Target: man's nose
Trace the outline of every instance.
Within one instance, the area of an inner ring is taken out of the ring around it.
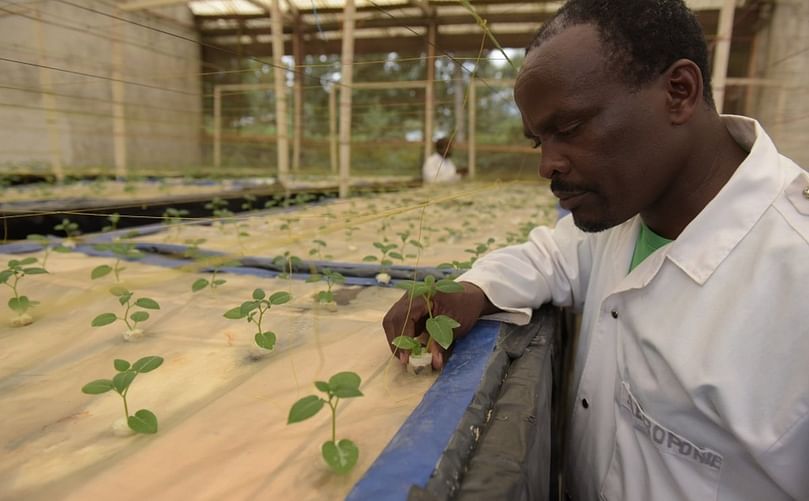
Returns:
[[[543,144],[540,149],[539,175],[544,178],[551,179],[554,175],[556,173],[566,174],[569,170],[569,161],[560,153],[558,149],[550,145]]]

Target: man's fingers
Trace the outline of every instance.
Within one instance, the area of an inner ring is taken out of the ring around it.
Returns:
[[[443,368],[445,353],[444,349],[437,343],[433,342],[434,343],[430,343],[430,349],[432,356],[432,367],[436,370],[440,370]]]

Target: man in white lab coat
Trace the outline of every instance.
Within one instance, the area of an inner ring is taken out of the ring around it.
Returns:
[[[426,159],[422,169],[422,179],[425,184],[442,183],[450,183],[460,181],[461,177],[450,157],[451,157],[453,144],[448,138],[442,137],[436,141],[435,145],[436,151]]]
[[[566,488],[572,500],[809,500],[809,200],[809,175],[779,152],[755,120],[717,114],[711,95],[707,51],[700,27],[681,0],[571,0],[536,34],[514,87],[526,135],[543,149],[539,170],[571,217],[562,218],[555,228],[535,228],[526,243],[491,252],[460,278],[464,293],[437,295],[431,312],[459,320],[456,336],[464,336],[482,314],[520,325],[529,321],[531,309],[549,301],[582,312],[582,325],[571,393],[575,396],[567,440]],[[389,341],[398,334],[417,335],[424,330],[425,304],[402,297],[382,321]],[[441,368],[446,354],[434,343],[433,366]]]

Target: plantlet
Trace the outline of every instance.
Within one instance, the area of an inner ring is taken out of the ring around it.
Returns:
[[[234,215],[228,208],[228,202],[219,197],[215,197],[211,202],[207,203],[204,207],[207,209],[212,210],[212,215],[216,218],[223,218],[230,217]]]
[[[79,227],[77,223],[73,222],[66,218],[63,218],[62,223],[55,225],[54,228],[55,231],[61,231],[65,232],[67,238],[69,239],[73,238],[77,236],[81,233]]]
[[[250,211],[254,210],[254,205],[256,201],[256,197],[251,194],[247,194],[243,196],[244,201],[241,205],[241,209],[245,211]]]
[[[449,348],[453,340],[453,330],[460,325],[456,320],[446,315],[433,315],[433,299],[437,292],[448,293],[457,293],[463,291],[463,286],[451,279],[445,278],[437,280],[431,275],[427,275],[423,282],[416,281],[397,284],[397,287],[407,290],[412,298],[421,297],[425,300],[428,313],[428,318],[426,322],[426,327],[429,337],[426,349],[429,353],[430,343],[435,342],[445,349]],[[413,350],[413,343],[421,344],[417,340],[408,336],[397,336],[391,343],[399,349]]]
[[[328,269],[323,269],[322,275],[320,274],[313,274],[305,281],[312,283],[325,279],[327,286],[327,290],[318,292],[315,296],[316,301],[319,303],[330,303],[334,302],[334,295],[332,291],[333,286],[337,284],[341,284],[345,283],[345,277],[338,272],[332,271]]]
[[[257,327],[257,331],[254,337],[255,342],[258,346],[268,350],[273,350],[276,340],[276,336],[274,332],[263,330],[262,324],[265,314],[274,306],[285,304],[291,300],[291,295],[287,292],[282,291],[274,293],[268,297],[263,289],[257,288],[252,292],[252,300],[243,302],[240,306],[231,309],[224,313],[225,318],[237,320],[246,318],[249,323],[255,323]]]
[[[318,239],[312,240],[313,246],[309,251],[309,255],[317,258],[318,260],[331,259],[333,256],[329,254],[323,254],[327,245],[325,241]]]
[[[82,386],[82,392],[90,395],[102,394],[113,390],[122,397],[127,425],[132,430],[137,433],[153,434],[158,431],[158,424],[156,415],[147,409],[141,409],[130,415],[128,410],[127,395],[132,383],[137,375],[150,372],[158,368],[163,362],[163,358],[156,356],[148,356],[137,360],[134,364],[122,359],[115,359],[113,365],[117,372],[113,379],[99,379]]]
[[[302,261],[299,257],[292,255],[289,251],[285,251],[283,255],[279,255],[273,258],[272,262],[275,266],[279,266],[282,270],[278,278],[290,278],[295,267],[301,265]]]
[[[95,317],[91,322],[91,326],[96,327],[100,327],[108,325],[118,320],[123,321],[134,338],[141,333],[137,328],[138,324],[149,319],[149,312],[140,310],[129,313],[135,307],[151,310],[159,310],[160,307],[156,300],[146,297],[136,298],[133,303],[133,292],[119,286],[113,286],[109,291],[112,295],[117,297],[119,302],[125,309],[123,316],[119,317],[114,313],[103,313]]]
[[[116,213],[108,215],[107,219],[109,222],[109,224],[103,227],[101,231],[104,232],[108,232],[116,230],[118,224],[120,220],[120,214]]]
[[[495,238],[490,238],[484,243],[478,243],[474,248],[470,249],[465,249],[465,252],[472,254],[471,263],[473,263],[482,255],[489,251],[491,244],[495,242]]]
[[[460,261],[454,260],[450,263],[442,263],[437,266],[438,269],[448,269],[452,270],[451,275],[454,277],[460,275],[464,271],[470,269],[472,265],[472,261]]]
[[[222,279],[217,279],[216,275],[218,271],[217,268],[214,268],[211,275],[210,279],[200,278],[194,281],[192,285],[192,292],[198,292],[203,289],[210,286],[211,289],[214,289],[226,283],[226,280]]]
[[[338,474],[344,474],[349,472],[357,462],[359,453],[358,447],[351,441],[347,439],[343,439],[338,442],[336,438],[336,409],[341,398],[353,398],[363,396],[359,388],[362,379],[355,373],[351,372],[341,372],[332,376],[328,381],[318,381],[314,383],[317,389],[327,395],[327,400],[317,395],[311,395],[301,398],[291,407],[288,418],[288,425],[306,420],[318,413],[327,404],[331,411],[331,419],[332,427],[331,440],[323,443],[321,449],[322,456],[329,467]]]
[[[393,264],[389,257],[401,258],[400,254],[396,252],[390,252],[398,247],[395,243],[373,242],[373,246],[380,250],[381,255],[380,259],[372,255],[368,255],[363,258],[363,261],[368,262],[374,262],[379,261],[382,270]]]
[[[44,268],[40,267],[30,266],[37,263],[37,258],[32,257],[28,257],[21,260],[13,259],[7,262],[7,266],[4,270],[0,271],[0,282],[10,288],[13,295],[8,301],[8,307],[19,316],[11,322],[16,326],[23,326],[32,323],[32,318],[26,313],[29,309],[39,304],[39,302],[31,300],[26,296],[20,294],[18,288],[20,280],[27,275],[45,274],[48,273]]]
[[[167,208],[162,215],[164,222],[167,226],[176,228],[175,233],[175,238],[179,237],[180,232],[182,227],[181,225],[183,218],[189,215],[188,210],[183,209]],[[166,240],[170,237],[167,235]]]
[[[42,259],[42,267],[45,269],[49,255],[52,250],[57,252],[64,253],[72,252],[70,248],[66,247],[60,243],[52,243],[50,239],[44,235],[32,234],[28,234],[26,239],[33,241],[42,246],[44,253]]]
[[[118,242],[98,244],[93,247],[98,250],[111,252],[116,256],[116,260],[113,266],[105,265],[100,265],[94,268],[91,272],[91,279],[94,280],[105,276],[112,272],[114,276],[116,283],[120,282],[120,272],[126,269],[121,265],[121,261],[125,259],[138,259],[143,257],[143,253],[138,250],[132,242]]]
[[[164,212],[162,216],[164,220],[165,224],[170,225],[180,224],[182,222],[182,218],[186,217],[189,213],[188,210],[183,209],[167,208]]]
[[[409,244],[414,247],[418,249],[423,249],[422,244],[418,241],[410,238],[411,233],[409,230],[405,230],[405,231],[397,233],[401,241],[400,250],[398,254],[400,260],[402,261],[406,258],[412,259],[418,256],[415,254],[409,254],[405,251],[407,244]],[[396,257],[392,255],[395,253],[391,253],[391,257]]]
[[[186,248],[183,253],[183,256],[190,259],[195,259],[199,257],[200,251],[199,246],[207,240],[203,238],[199,238],[197,239],[186,239],[184,243],[186,244]]]

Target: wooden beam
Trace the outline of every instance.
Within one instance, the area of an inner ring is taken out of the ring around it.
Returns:
[[[271,8],[272,34],[273,70],[275,97],[278,173],[279,178],[283,183],[289,174],[288,134],[287,111],[286,70],[282,60],[285,51],[284,46],[282,27],[283,21],[281,17],[280,0],[272,0]]]
[[[151,8],[170,6],[184,4],[188,4],[187,0],[130,0],[130,1],[120,4],[117,7],[122,10],[127,11],[132,11],[143,10]]]
[[[341,76],[339,130],[339,160],[338,193],[340,198],[345,198],[349,195],[350,177],[351,143],[352,96],[351,85],[353,81],[354,41],[354,27],[355,7],[354,0],[345,0],[343,17],[344,21],[341,56]]]

